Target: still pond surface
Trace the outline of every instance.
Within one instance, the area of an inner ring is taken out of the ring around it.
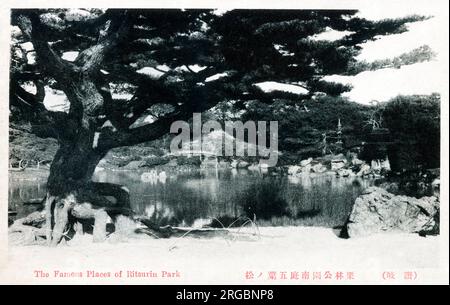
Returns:
[[[249,217],[260,225],[307,225],[331,227],[343,225],[351,210],[355,200],[365,188],[373,184],[373,181],[354,177],[339,178],[329,174],[315,175],[305,175],[300,177],[276,176],[245,170],[201,170],[173,175],[162,173],[130,171],[113,171],[103,170],[95,173],[94,181],[116,183],[124,185],[130,190],[132,208],[136,212],[150,217],[161,225],[192,226],[198,227],[212,223],[218,225],[217,219],[226,227],[237,218],[243,216]],[[9,195],[9,209],[17,212],[17,217],[22,217],[37,209],[36,205],[23,205],[27,200],[45,197],[45,178],[23,179],[15,179],[10,172]]]

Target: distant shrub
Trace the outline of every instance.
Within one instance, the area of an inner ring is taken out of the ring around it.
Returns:
[[[321,156],[323,152],[323,144],[324,134],[335,132],[340,119],[342,126],[342,137],[344,146],[348,149],[360,145],[364,138],[366,132],[365,127],[365,122],[367,115],[371,108],[370,107],[353,102],[341,97],[329,96],[324,96],[313,99],[305,100],[300,105],[292,106],[288,106],[280,101],[267,105],[259,101],[247,106],[246,113],[244,113],[243,120],[253,120],[278,121],[279,143],[279,150],[285,153],[289,152],[295,154],[300,155],[302,159]],[[327,141],[328,149],[336,153],[342,150],[338,147],[333,147],[333,141],[332,137],[328,136]],[[287,159],[281,159],[282,164],[289,164]]]
[[[146,165],[146,166],[151,167],[152,167],[165,164],[170,161],[170,158],[166,157],[158,157],[154,156],[156,157],[147,158],[145,159]]]

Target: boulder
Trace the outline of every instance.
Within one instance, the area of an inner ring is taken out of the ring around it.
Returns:
[[[311,166],[312,168],[311,164],[306,164],[308,165],[303,166],[301,170],[301,172],[305,174],[309,174],[311,171]]]
[[[241,168],[241,169],[249,167],[250,163],[245,161],[239,161],[237,165],[237,168]]]
[[[370,187],[360,196],[356,200],[348,220],[346,228],[349,237],[354,237],[365,236],[376,233],[385,232],[405,232],[409,233],[428,232],[432,232],[437,225],[435,216],[439,214],[439,200],[436,196],[427,197],[423,197],[419,199],[413,197],[394,195],[379,187]]]
[[[363,176],[367,175],[371,173],[371,167],[369,165],[365,164],[363,164],[360,169],[358,173],[355,175],[359,176]]]
[[[253,171],[258,171],[260,168],[259,164],[253,163],[255,164],[250,164],[252,165],[248,166],[248,170]]]
[[[390,171],[391,169],[390,163],[388,158],[384,159],[386,160],[381,161],[381,169],[386,171]]]
[[[269,167],[270,166],[266,163],[260,163],[259,166],[261,169],[268,169]]]
[[[353,158],[351,162],[353,166],[360,166],[364,164],[365,163],[364,161],[357,158]]]
[[[338,159],[335,159],[331,160],[331,170],[338,170],[345,167],[346,163],[344,160]]]
[[[312,158],[308,158],[308,159],[303,160],[300,162],[300,166],[304,167],[305,166],[309,165],[312,161],[313,160]]]
[[[372,160],[371,163],[371,169],[375,171],[377,171],[381,170],[381,162],[378,160]]]
[[[298,174],[301,170],[301,167],[297,165],[291,165],[289,166],[288,167],[288,174],[290,175],[294,175]]]
[[[43,211],[36,211],[32,213],[21,219],[21,223],[24,225],[27,225],[37,227],[42,227],[42,226],[45,222],[45,212]]]
[[[345,177],[354,176],[354,172],[353,174],[352,170],[348,169],[341,169],[336,172],[337,176],[341,177]]]
[[[326,166],[322,165],[324,164],[319,163],[314,165],[313,165],[311,169],[314,173],[322,173],[326,171],[327,170]]]

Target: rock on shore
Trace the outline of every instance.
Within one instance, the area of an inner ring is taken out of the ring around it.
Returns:
[[[361,196],[356,199],[353,209],[351,213],[346,227],[349,237],[358,237],[383,232],[405,232],[409,233],[428,232],[434,232],[438,223],[437,218],[439,211],[439,200],[436,196],[424,197],[419,199],[412,197],[395,195],[379,187],[369,187]]]

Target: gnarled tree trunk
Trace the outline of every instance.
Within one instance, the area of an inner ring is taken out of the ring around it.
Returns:
[[[93,149],[88,137],[84,137],[72,143],[63,143],[55,156],[51,166],[47,186],[48,190],[45,205],[47,216],[46,221],[47,239],[49,244],[54,246],[58,244],[66,231],[70,229],[79,219],[95,219],[94,234],[94,240],[99,241],[103,240],[106,236],[105,228],[108,214],[112,216],[119,213],[130,213],[128,191],[123,187],[113,184],[92,182],[92,177],[99,161],[103,158],[104,154]]]
[[[60,147],[55,156],[50,168],[50,173],[47,184],[48,192],[46,203],[47,221],[47,241],[52,245],[58,244],[67,229],[72,226],[75,218],[92,218],[96,220],[95,232],[106,232],[101,226],[106,226],[107,212],[110,214],[127,212],[129,208],[129,196],[127,190],[117,185],[106,183],[92,183],[92,177],[99,162],[107,153],[110,147],[99,147],[99,139],[104,121],[98,118],[102,111],[105,99],[89,75],[81,73],[68,76],[61,82],[62,89],[66,94],[71,104],[67,119],[59,131],[59,141]],[[92,211],[86,212],[87,208],[82,212],[72,213],[77,205],[88,203]],[[96,240],[104,239],[97,234]]]

